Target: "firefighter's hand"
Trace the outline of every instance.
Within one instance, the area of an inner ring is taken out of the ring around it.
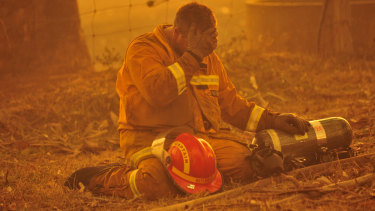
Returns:
[[[274,117],[274,120],[272,124],[272,128],[281,130],[288,133],[293,134],[302,134],[300,135],[306,134],[304,133],[308,131],[308,128],[310,124],[309,122],[301,118],[300,118],[293,114],[289,113],[282,113],[284,114],[279,114]]]
[[[218,35],[217,31],[215,27],[210,28],[202,32],[197,29],[195,24],[194,23],[190,26],[189,30],[187,40],[188,38],[188,43],[187,52],[191,52],[197,56],[201,59],[202,59],[212,53],[215,48],[216,50],[217,44],[217,35]]]

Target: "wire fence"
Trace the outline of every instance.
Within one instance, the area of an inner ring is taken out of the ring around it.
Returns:
[[[170,23],[170,19],[171,9],[175,10],[179,5],[178,4],[190,2],[190,0],[183,1],[179,0],[150,0],[142,1],[128,0],[126,4],[122,3],[117,5],[106,7],[99,7],[97,3],[104,0],[92,0],[92,9],[80,13],[81,20],[89,18],[86,16],[91,16],[91,32],[86,32],[86,38],[90,39],[91,44],[90,49],[93,61],[95,62],[97,55],[97,44],[98,40],[109,36],[121,34],[127,34],[127,42],[130,43],[133,38],[133,35],[138,35],[138,33],[147,29],[150,30],[158,24],[162,23],[166,24]],[[108,31],[98,30],[97,17],[101,15],[105,15],[107,13],[122,13],[124,18],[126,15],[127,24],[124,24],[117,28],[114,28]],[[139,20],[135,20],[132,15],[133,11],[143,10],[145,14],[155,12],[149,9],[158,8],[158,12],[160,15],[158,18],[159,21],[163,19],[164,15],[164,21],[157,23],[147,23],[139,24]],[[234,0],[227,0],[225,3],[227,9],[222,13],[229,13],[228,18],[221,24],[221,28],[225,28],[229,26],[233,27],[233,15],[243,15],[245,12],[245,7],[240,10],[234,11]],[[207,1],[201,0],[200,3],[208,3]],[[126,48],[126,46],[122,46],[118,48]],[[227,34],[232,34],[229,30]]]
[[[133,7],[154,7],[159,5],[165,3],[166,7],[166,15],[165,22],[169,21],[168,20],[168,4],[170,0],[148,0],[145,2],[139,3],[139,1],[135,4],[132,0],[128,0],[128,3],[99,9],[98,10],[96,0],[92,0],[93,10],[80,13],[81,18],[85,16],[91,15],[91,34],[87,34],[86,36],[91,37],[91,49],[92,59],[95,64],[96,58],[96,38],[101,36],[105,36],[122,33],[128,33],[128,42],[130,43],[132,36],[133,31],[145,28],[149,28],[154,25],[148,25],[132,27],[132,20],[131,15]],[[126,10],[127,16],[127,27],[123,27],[120,29],[114,30],[107,32],[97,33],[95,26],[95,19],[97,15],[106,12],[120,11]]]
[[[86,11],[80,13],[81,19],[86,16],[91,16],[91,33],[87,34],[86,33],[86,37],[91,37],[91,52],[93,61],[95,64],[96,56],[96,44],[98,37],[110,36],[111,35],[126,33],[128,34],[128,43],[130,43],[133,36],[133,32],[139,30],[153,27],[156,25],[152,24],[140,25],[133,26],[131,17],[133,8],[141,8],[145,9],[160,6],[164,4],[165,6],[165,23],[168,23],[169,6],[169,2],[174,0],[149,0],[141,2],[139,1],[133,2],[132,0],[128,0],[128,4],[122,4],[109,7],[106,7],[98,9],[97,4],[97,0],[93,0],[92,4],[93,6],[92,10]],[[96,27],[95,20],[97,15],[103,14],[109,12],[121,12],[124,11],[127,17],[127,25],[124,25],[120,28],[106,32],[97,32]]]

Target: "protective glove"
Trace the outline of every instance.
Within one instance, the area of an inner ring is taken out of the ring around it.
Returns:
[[[283,113],[281,114],[276,114],[271,116],[273,116],[272,120],[268,123],[270,123],[270,127],[268,128],[274,129],[278,129],[291,134],[298,134],[302,135],[306,132],[308,131],[308,127],[311,126],[309,122],[301,118],[300,118],[293,114],[289,113]]]
[[[187,52],[191,53],[201,61],[202,59],[212,53],[215,48],[216,50],[217,44],[217,35],[218,35],[217,31],[215,27],[210,28],[202,32],[200,31],[196,28],[196,24],[192,23],[189,29],[187,38],[188,40]]]

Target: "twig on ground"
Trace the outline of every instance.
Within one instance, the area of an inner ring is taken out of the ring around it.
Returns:
[[[4,181],[4,185],[8,185],[9,183],[8,179],[9,171],[10,170],[7,170],[5,176]]]
[[[291,201],[292,199],[294,204],[297,201],[302,200],[302,197],[305,195],[301,194],[296,194],[294,195],[293,195],[289,197],[283,199],[268,203],[268,205],[272,205],[275,206],[275,205]]]
[[[301,187],[301,185],[299,181],[294,177],[290,175],[282,174],[281,173],[281,177],[286,180],[291,181],[295,186],[297,188]]]

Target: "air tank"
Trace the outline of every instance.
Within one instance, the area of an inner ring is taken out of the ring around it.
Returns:
[[[352,141],[352,130],[348,121],[341,117],[332,117],[328,118],[310,121],[310,125],[307,132],[303,135],[297,135],[291,134],[278,130],[270,129],[257,132],[251,144],[261,147],[270,147],[282,153],[284,157],[284,160],[301,159],[299,158],[307,159],[309,163],[320,160],[317,156],[324,151],[331,151],[350,148],[349,147]]]

